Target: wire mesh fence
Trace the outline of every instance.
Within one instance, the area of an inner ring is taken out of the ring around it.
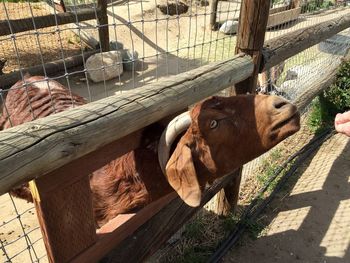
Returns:
[[[215,11],[207,0],[109,1],[107,6],[109,49],[118,53],[117,59],[110,64],[88,69],[87,60],[92,53],[101,54],[99,30],[107,26],[99,24],[99,9],[98,2],[93,0],[45,1],[10,1],[2,0],[0,4],[0,29],[9,28],[11,34],[0,34],[0,104],[4,103],[8,87],[18,80],[24,80],[24,76],[34,66],[41,68],[44,78],[33,82],[46,84],[50,90],[50,80],[56,80],[73,92],[83,97],[89,102],[148,84],[156,81],[163,77],[184,72],[211,62],[232,58],[235,53],[236,35],[241,1],[219,1]],[[330,39],[310,48],[268,71],[259,78],[259,90],[268,93],[276,93],[292,100],[306,88],[308,83],[324,73],[323,69],[332,64],[339,64],[342,56],[350,49],[350,33],[349,28]],[[7,194],[1,196],[0,235],[0,262],[32,262],[47,261],[39,227],[36,218],[34,206]],[[266,40],[271,39],[295,30],[348,14],[349,10],[345,1],[328,1],[332,4],[313,7],[312,3],[317,1],[300,1],[297,6],[291,7],[291,1],[273,1],[271,19],[266,35]],[[22,32],[14,32],[14,25],[18,19],[27,19],[33,26],[33,30]],[[53,15],[54,26],[39,28],[35,17]],[[75,15],[73,22],[62,25],[57,21],[65,9]],[[245,166],[244,177],[252,176],[260,159]],[[106,79],[108,69],[118,66],[123,68],[111,79]],[[92,11],[92,19],[81,21],[78,16],[86,10]],[[53,62],[62,65],[61,70],[47,71],[46,65]],[[99,71],[103,78],[98,83],[91,79],[91,72]],[[209,23],[214,11],[216,15],[217,31],[213,30]],[[4,85],[14,71],[20,72],[17,79]],[[25,90],[31,85],[30,81],[25,81],[16,87]],[[72,58],[75,62],[77,57],[79,62],[70,64],[66,61]],[[3,117],[7,114],[6,109],[2,113]]]

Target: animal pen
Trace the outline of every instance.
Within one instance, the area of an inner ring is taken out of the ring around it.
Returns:
[[[138,132],[149,125],[186,108],[207,97],[218,93],[226,95],[252,93],[258,90],[283,96],[295,103],[301,112],[305,110],[313,98],[332,83],[343,57],[350,53],[350,7],[344,2],[334,1],[332,5],[316,10],[307,8],[311,1],[282,1],[271,6],[269,1],[258,0],[204,1],[108,1],[104,0],[30,1],[15,2],[2,0],[0,7],[0,87],[1,105],[6,100],[7,90],[19,80],[23,80],[26,73],[44,76],[46,81],[57,80],[71,91],[83,96],[90,103],[63,112],[29,122],[0,132],[0,262],[7,262],[97,262],[103,258],[108,262],[140,262],[154,253],[189,219],[218,193],[215,203],[217,213],[225,213],[230,208],[222,200],[226,198],[232,206],[237,202],[240,181],[253,176],[253,168],[259,160],[244,165],[242,173],[237,171],[215,182],[204,192],[200,208],[189,207],[173,192],[136,213],[120,215],[96,230],[92,210],[88,175],[110,161],[138,147],[139,143]],[[109,51],[117,51],[121,58],[117,63],[88,71],[86,64],[90,56]],[[31,180],[34,184],[35,207],[6,193],[19,184]],[[114,78],[94,82],[90,78],[91,71],[99,71],[105,77],[108,67],[123,67]]]

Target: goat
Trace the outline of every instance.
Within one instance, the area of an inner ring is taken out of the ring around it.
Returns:
[[[185,203],[194,207],[199,206],[202,193],[207,183],[211,183],[216,179],[233,171],[238,167],[265,152],[290,135],[299,130],[300,126],[300,117],[296,107],[283,99],[275,96],[261,95],[241,95],[232,97],[220,97],[214,96],[196,104],[191,111],[183,113],[170,122],[162,133],[163,127],[159,126],[153,130],[149,127],[143,131],[143,143],[136,149],[116,159],[93,173],[90,177],[90,184],[93,200],[93,206],[97,225],[101,226],[119,214],[136,211],[153,201],[175,190]],[[50,79],[51,100],[47,89],[37,82],[30,84],[26,97],[18,87],[21,82],[14,85],[10,90],[7,96],[4,111],[8,113],[0,118],[0,127],[7,128],[11,119],[14,126],[31,120],[33,116],[30,112],[29,101],[32,105],[33,113],[36,118],[43,117],[55,112],[50,105],[54,104],[57,112],[72,107],[72,100],[74,105],[81,105],[85,103],[84,99],[67,91],[62,85]],[[27,184],[11,193],[21,198],[32,201]],[[39,77],[26,78],[27,82],[33,81]],[[19,97],[21,102],[17,108]]]

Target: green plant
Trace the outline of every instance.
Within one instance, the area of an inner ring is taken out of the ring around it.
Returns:
[[[230,232],[231,231],[236,227],[238,222],[239,222],[239,216],[235,215],[234,213],[230,213],[228,216],[223,219],[223,227],[226,232]]]
[[[257,179],[261,187],[267,184],[270,179],[270,178],[274,176],[276,170],[280,164],[280,159],[282,156],[282,152],[278,149],[274,149],[270,154],[268,158],[267,158],[262,161],[261,173],[257,175]],[[270,192],[273,190],[276,185],[278,181],[278,178],[269,184],[267,191]]]
[[[311,112],[308,121],[309,126],[314,133],[319,133],[333,126],[334,117],[337,113],[346,111],[350,109],[350,62],[343,62],[340,67],[338,72],[336,76],[336,81],[325,91],[313,101],[311,107]]]
[[[253,239],[256,239],[260,237],[260,236],[264,234],[266,228],[265,224],[264,224],[258,220],[248,220],[243,223],[246,225],[248,232],[249,236]]]
[[[185,237],[192,238],[201,238],[203,234],[203,222],[199,219],[201,218],[198,218],[194,220],[193,221],[186,225],[184,233]]]
[[[333,114],[340,112],[343,112],[350,109],[350,61],[342,63],[337,74],[335,83],[331,85],[331,87],[322,94],[331,109]]]
[[[311,0],[313,1],[309,1],[303,6],[302,7],[302,13],[312,12],[316,11],[320,9],[328,8],[334,5],[333,1],[315,0]]]

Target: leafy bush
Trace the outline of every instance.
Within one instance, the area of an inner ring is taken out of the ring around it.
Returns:
[[[308,1],[303,7],[302,5],[302,13],[314,12],[315,11],[320,10],[318,9],[328,8],[334,5],[335,4],[331,1],[327,1],[313,0],[312,1]]]
[[[350,110],[350,61],[342,63],[337,74],[335,83],[330,86],[330,88],[325,91],[317,98],[313,101],[311,113],[309,117],[309,125],[311,129],[317,133],[322,131],[333,126],[334,117],[338,113]]]
[[[322,94],[331,109],[337,112],[343,112],[350,109],[350,61],[346,62],[343,62],[337,74],[336,80],[334,84],[327,90]]]

